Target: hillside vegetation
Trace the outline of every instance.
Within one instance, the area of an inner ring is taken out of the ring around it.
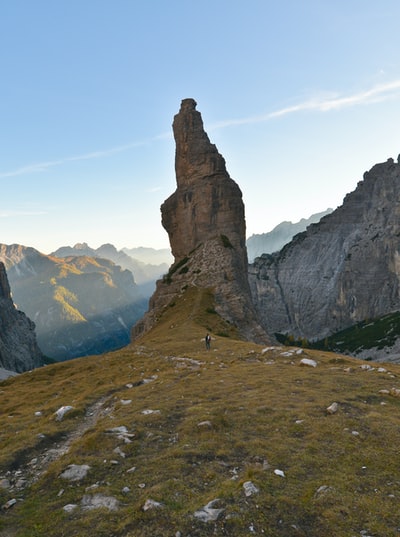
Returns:
[[[189,288],[163,313],[157,326],[145,338],[119,351],[47,366],[0,383],[0,431],[1,537],[93,537],[180,537],[265,535],[275,537],[357,537],[396,537],[400,534],[398,448],[400,437],[400,369],[398,365],[382,366],[327,352],[275,346],[264,347],[239,340],[234,330],[215,313],[212,292]],[[203,338],[208,330],[212,337],[211,351],[206,351]],[[62,407],[73,407],[58,421],[56,412]],[[78,470],[73,481],[67,471]]]

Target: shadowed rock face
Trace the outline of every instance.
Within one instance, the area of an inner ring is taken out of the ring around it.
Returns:
[[[132,334],[133,340],[153,327],[159,313],[189,286],[212,289],[215,297],[217,312],[236,327],[245,338],[256,341],[269,341],[259,323],[251,297],[248,279],[248,262],[245,238],[246,230],[242,193],[236,182],[232,180],[227,172],[224,159],[204,131],[201,115],[196,109],[196,102],[192,99],[184,99],[179,112],[174,118],[173,129],[176,145],[175,163],[177,190],[161,205],[162,223],[168,233],[172,252],[176,261],[169,272],[174,274],[166,280],[158,282],[156,292],[150,300],[150,310],[141,322],[134,327]],[[173,266],[180,267],[183,261],[184,268],[176,271]]]
[[[22,312],[17,310],[14,305],[11,295],[10,288],[4,264],[0,261],[0,366],[11,371],[22,372],[43,365],[43,356],[36,342],[35,327],[34,323]]]

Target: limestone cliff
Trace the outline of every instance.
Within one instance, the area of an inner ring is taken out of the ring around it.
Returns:
[[[316,224],[309,226],[306,231],[298,235],[279,252],[257,258],[250,267],[249,278],[253,296],[265,328],[271,333],[287,333],[312,340],[319,339],[363,320],[377,317],[400,309],[400,164],[390,159],[386,162],[375,165],[364,177],[355,190],[346,196],[342,206]]]
[[[35,325],[24,313],[16,309],[12,299],[10,288],[4,264],[0,261],[0,366],[10,371],[23,372],[34,368],[43,365],[43,356],[37,344],[35,332]]]
[[[156,291],[150,301],[149,311],[143,320],[134,327],[132,334],[133,339],[152,328],[163,309],[188,286],[213,289],[217,313],[237,327],[242,336],[250,340],[267,341],[267,336],[259,324],[252,300],[247,276],[248,264],[245,237],[246,229],[242,194],[238,185],[229,176],[223,158],[204,130],[201,115],[196,109],[196,102],[192,99],[184,99],[179,112],[174,118],[173,129],[176,144],[175,165],[177,189],[161,206],[162,223],[168,234],[175,262],[164,280],[158,282]]]

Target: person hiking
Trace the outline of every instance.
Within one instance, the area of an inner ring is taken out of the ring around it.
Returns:
[[[205,335],[205,339],[206,349],[209,350],[210,350],[211,340],[211,338],[209,334],[207,333],[206,337]]]

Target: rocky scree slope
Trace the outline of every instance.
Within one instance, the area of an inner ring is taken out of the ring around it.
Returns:
[[[400,309],[399,279],[400,275],[400,164],[390,159],[386,162],[376,165],[366,173],[354,192],[347,195],[341,207],[297,236],[279,252],[257,258],[249,269],[249,279],[253,297],[265,328],[270,333],[283,333],[310,340],[320,339],[367,319],[377,318]]]

